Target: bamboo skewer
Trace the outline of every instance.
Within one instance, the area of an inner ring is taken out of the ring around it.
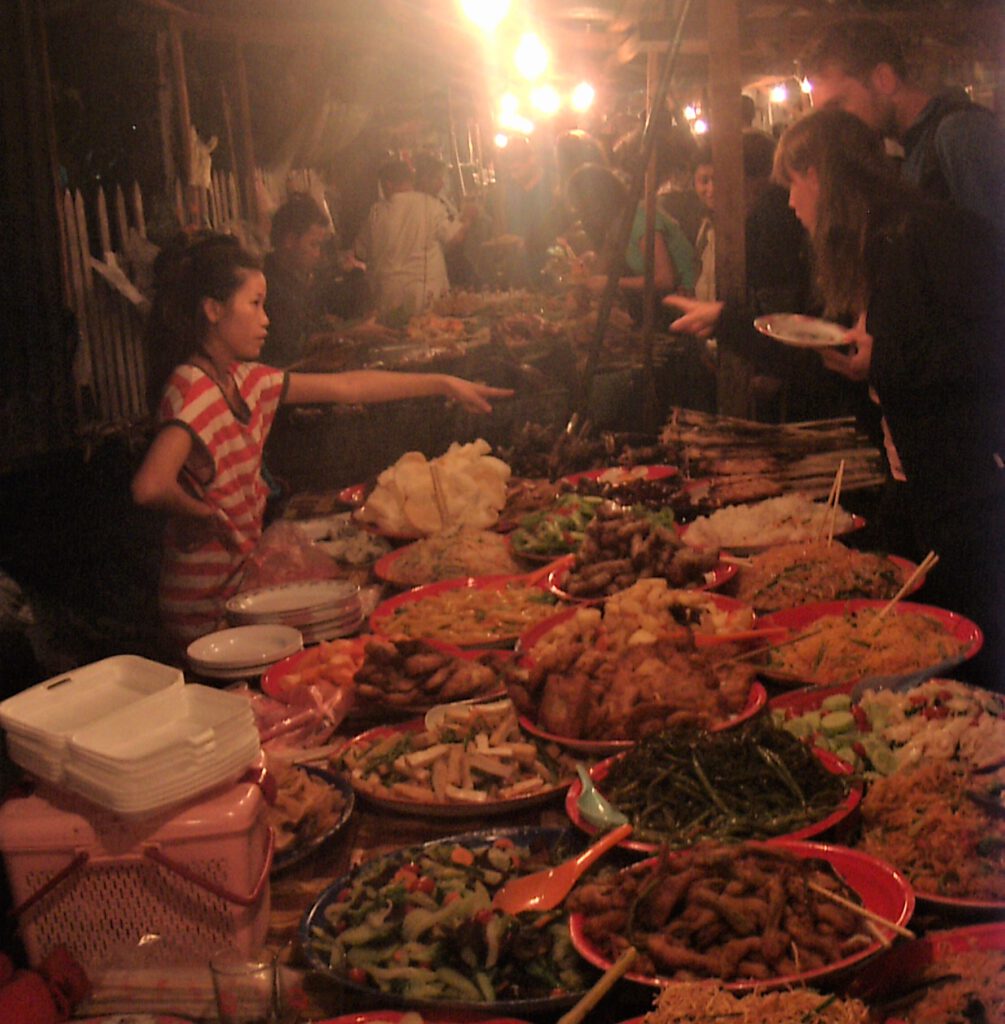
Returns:
[[[881,620],[912,588],[919,580],[924,578],[928,573],[939,561],[939,557],[934,551],[930,551],[911,574],[894,596],[877,614],[876,621]]]
[[[616,982],[628,969],[636,957],[637,951],[634,946],[629,946],[621,955],[601,976],[576,1004],[558,1020],[557,1024],[579,1024]]]
[[[887,928],[904,937],[913,939],[917,937],[913,931],[832,891],[814,882],[808,882],[808,887],[814,892],[847,909],[851,910],[867,920],[872,921]]]
[[[845,467],[845,460],[841,459],[835,478],[829,511],[827,532],[826,537],[826,544],[828,548],[832,545],[836,521],[837,512],[839,508],[839,502]]]
[[[865,924],[866,927],[880,943],[885,948],[889,948],[892,944],[888,935],[873,921],[866,919]]]
[[[433,493],[440,522],[441,529],[445,529],[448,525],[447,507],[437,466],[433,462],[429,462],[428,465],[433,487]]]
[[[733,663],[732,662],[751,659],[758,655],[779,649],[809,638],[822,631],[822,627],[800,634],[776,644],[772,644],[767,647],[761,647],[725,660],[721,664]]]

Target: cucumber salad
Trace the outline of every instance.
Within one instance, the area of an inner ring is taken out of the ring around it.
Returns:
[[[586,989],[586,966],[572,947],[565,914],[561,909],[545,913],[504,914],[491,908],[492,895],[509,877],[536,870],[561,860],[560,851],[535,852],[502,836],[472,844],[446,840],[369,862],[358,869],[320,914],[312,912],[313,923],[307,943],[311,955],[350,982],[411,1000],[489,1003],[565,996]]]
[[[857,703],[845,692],[823,698],[819,708],[801,714],[775,708],[773,715],[777,724],[818,747],[828,750],[855,766],[857,770],[883,775],[926,761],[956,761],[975,769],[986,768],[1002,760],[1005,749],[1005,697],[952,680],[934,679],[903,692],[887,689],[864,692]]]

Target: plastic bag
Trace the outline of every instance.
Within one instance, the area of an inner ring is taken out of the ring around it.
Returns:
[[[243,685],[231,688],[231,692],[241,693],[248,699],[254,713],[261,744],[268,753],[275,754],[287,749],[299,752],[327,745],[347,714],[352,702],[352,690],[339,691],[332,689],[323,692],[319,690],[312,694],[305,693],[303,700],[296,704],[287,704]]]
[[[335,560],[316,546],[294,522],[279,520],[267,527],[255,549],[248,558],[239,590],[245,591],[299,581],[341,578],[344,574]]]

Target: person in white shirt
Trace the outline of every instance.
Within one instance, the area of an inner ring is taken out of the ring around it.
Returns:
[[[394,160],[384,165],[378,174],[384,197],[372,206],[366,223],[355,242],[356,256],[365,263],[378,315],[383,318],[391,314],[413,315],[424,311],[434,299],[448,290],[449,284],[443,246],[460,243],[472,218],[464,211],[459,218],[451,219],[447,209],[438,199],[415,189],[412,169],[406,161]]]

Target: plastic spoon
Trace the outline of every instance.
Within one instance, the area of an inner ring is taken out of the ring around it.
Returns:
[[[514,915],[527,910],[544,911],[554,908],[562,902],[580,876],[601,856],[631,833],[634,827],[627,822],[606,835],[575,857],[549,869],[512,879],[496,892],[492,902],[493,908]]]
[[[598,828],[612,828],[627,822],[628,818],[608,802],[597,790],[585,766],[581,762],[575,766],[581,782],[582,789],[577,801],[577,806],[583,818],[592,825]]]

